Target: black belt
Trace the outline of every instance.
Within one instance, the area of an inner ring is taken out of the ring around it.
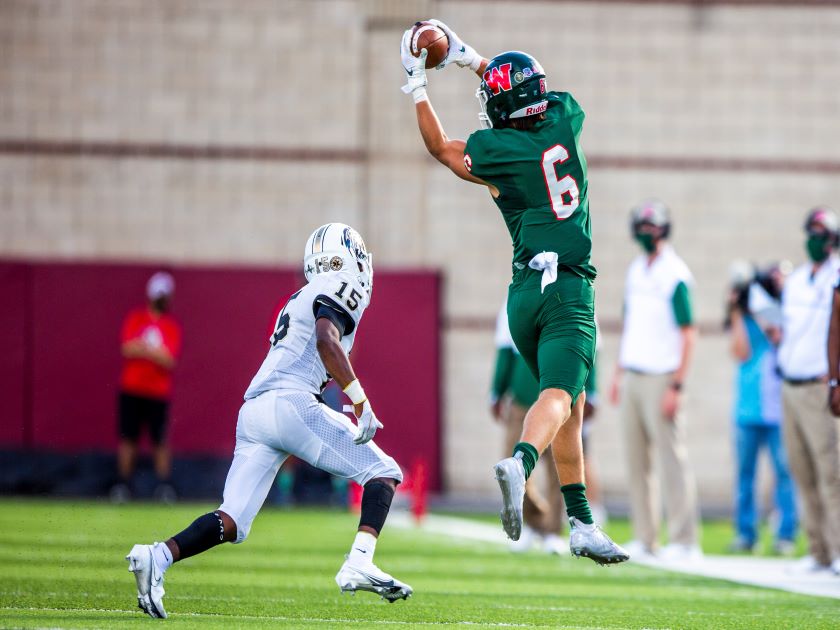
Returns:
[[[808,378],[797,379],[793,378],[784,378],[784,382],[792,386],[798,386],[814,384],[823,382],[823,377],[812,377]]]

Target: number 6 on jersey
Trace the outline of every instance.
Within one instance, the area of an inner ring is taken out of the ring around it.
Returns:
[[[568,174],[561,178],[558,176],[556,167],[569,159],[569,154],[566,148],[560,144],[556,144],[543,153],[542,164],[543,172],[548,193],[552,208],[558,220],[567,219],[578,207],[579,192],[577,184],[573,177]]]

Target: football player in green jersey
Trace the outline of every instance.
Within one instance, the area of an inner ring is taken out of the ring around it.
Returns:
[[[513,275],[508,298],[509,325],[514,342],[540,383],[540,396],[526,416],[520,441],[511,455],[494,466],[503,497],[502,524],[508,536],[516,541],[521,533],[525,482],[540,455],[550,444],[571,523],[570,548],[573,555],[588,557],[602,565],[629,560],[629,555],[594,524],[585,492],[581,432],[586,378],[594,359],[595,339],[593,279],[596,271],[590,263],[591,239],[586,164],[579,142],[584,113],[570,93],[547,91],[545,71],[533,57],[521,52],[505,52],[487,61],[442,22],[433,21],[449,38],[449,52],[437,69],[453,63],[471,69],[482,79],[477,94],[481,105],[479,117],[485,129],[474,132],[466,142],[448,138],[426,94],[426,49],[414,58],[411,28],[402,35],[401,55],[408,82],[402,89],[413,97],[420,132],[428,152],[460,178],[487,187],[508,228],[513,242]]]

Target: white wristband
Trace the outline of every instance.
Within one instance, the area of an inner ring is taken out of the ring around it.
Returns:
[[[357,378],[355,379],[343,389],[344,393],[348,396],[353,404],[356,405],[364,403],[367,399],[364,391]]]
[[[425,87],[419,87],[412,91],[412,95],[415,104],[428,100],[426,89]]]

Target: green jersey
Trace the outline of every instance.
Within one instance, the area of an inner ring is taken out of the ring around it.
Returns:
[[[580,144],[580,135],[585,114],[575,99],[567,92],[549,92],[545,119],[526,132],[510,128],[477,130],[469,137],[465,149],[465,165],[472,174],[497,188],[501,194],[494,201],[502,213],[512,239],[514,272],[527,267],[530,260],[541,252],[557,252],[558,267],[585,278],[594,279],[596,271],[590,263],[591,249],[591,229],[588,202],[587,166]]]

